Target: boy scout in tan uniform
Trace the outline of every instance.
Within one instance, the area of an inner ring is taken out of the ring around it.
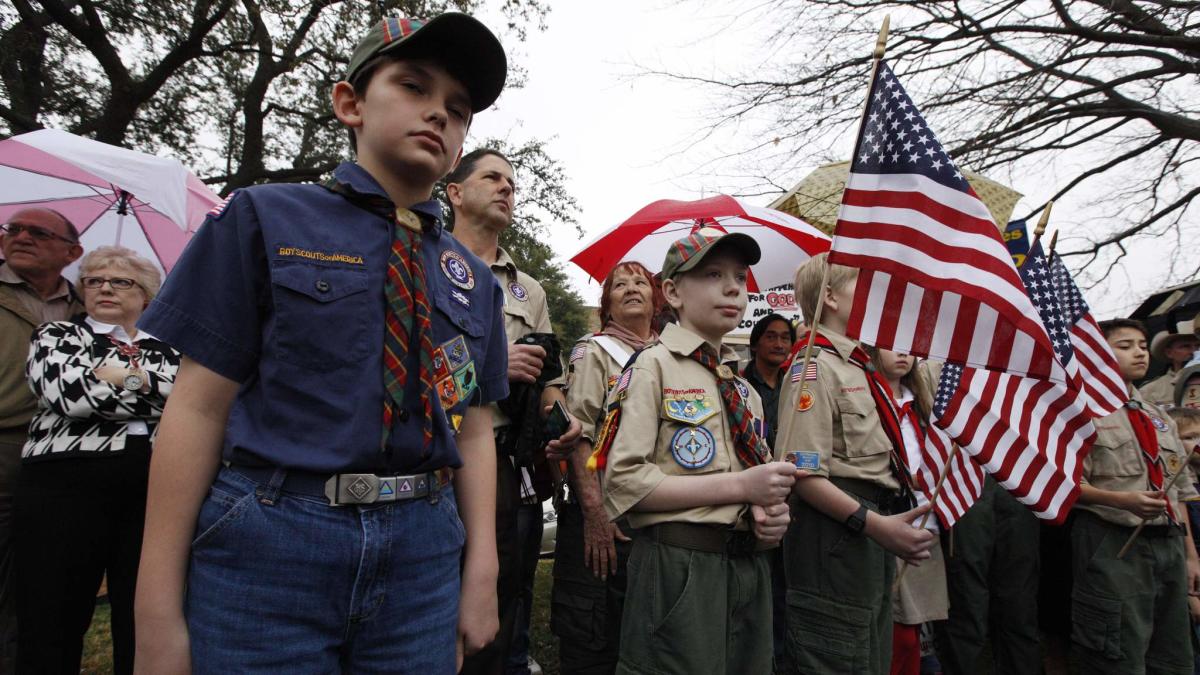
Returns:
[[[882,674],[890,671],[892,634],[892,588],[896,553],[916,562],[927,557],[935,535],[910,525],[927,507],[907,511],[908,502],[900,499],[901,484],[892,467],[893,442],[882,427],[865,369],[854,360],[865,357],[857,342],[842,334],[853,296],[856,271],[834,265],[825,290],[820,285],[826,255],[811,258],[798,272],[795,287],[807,322],[812,322],[817,302],[826,302],[818,338],[807,373],[802,372],[803,349],[797,349],[781,388],[776,456],[792,458],[810,477],[799,479],[790,502],[792,521],[783,542],[787,594],[788,656],[795,673]]]
[[[636,532],[628,566],[628,588],[621,628],[619,673],[770,673],[772,660],[770,575],[766,557],[759,552],[783,535],[787,516],[784,500],[794,480],[795,468],[782,462],[769,462],[769,451],[761,437],[762,413],[759,396],[727,364],[737,358],[732,350],[692,331],[692,319],[712,321],[696,289],[715,282],[710,266],[724,264],[742,269],[740,296],[724,293],[729,303],[745,306],[745,266],[758,260],[759,249],[750,237],[704,228],[673,245],[663,267],[664,296],[680,313],[681,325],[666,325],[659,343],[642,351],[616,383],[594,456],[604,473],[605,508],[612,520],[625,516]],[[770,503],[774,530],[769,536],[760,531],[762,508]],[[749,410],[725,407],[734,390]],[[735,327],[742,311],[726,326],[721,322],[716,338]]]
[[[1072,541],[1074,583],[1072,603],[1072,637],[1082,673],[1193,673],[1187,600],[1200,569],[1186,524],[1186,511],[1178,501],[1197,495],[1187,478],[1174,482],[1163,503],[1160,492],[1185,465],[1187,455],[1178,437],[1176,425],[1158,406],[1148,402],[1131,386],[1132,400],[1125,408],[1094,422],[1098,433],[1092,450],[1084,461],[1080,497],[1075,507]],[[1128,383],[1134,379],[1127,366],[1133,352],[1143,373],[1145,366],[1145,332],[1135,321],[1119,320],[1101,324]],[[1117,554],[1145,517],[1146,525],[1128,552],[1118,560]],[[1140,436],[1157,445],[1155,460],[1147,454]],[[1168,504],[1173,511],[1173,517],[1163,509]],[[1156,464],[1157,478],[1149,469]]]

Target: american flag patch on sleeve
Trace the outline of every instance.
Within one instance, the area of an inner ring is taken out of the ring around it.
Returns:
[[[790,381],[794,383],[803,380],[812,381],[817,379],[818,367],[816,361],[810,361],[806,370],[801,378],[801,372],[802,362],[797,362],[792,365],[790,372]]]
[[[572,350],[569,357],[569,362],[573,363],[581,359],[586,354],[587,346],[586,342],[577,343]]]
[[[212,208],[207,214],[208,217],[216,219],[221,217],[234,197],[238,193],[237,189],[229,194],[226,198]]]
[[[632,375],[632,369],[630,368],[623,372],[614,389],[614,395],[623,398],[625,390],[627,389],[630,383]]]

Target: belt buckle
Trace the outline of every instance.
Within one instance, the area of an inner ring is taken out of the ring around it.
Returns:
[[[379,494],[380,481],[379,477],[373,474],[335,474],[326,482],[325,493],[331,505],[371,504],[376,501]]]

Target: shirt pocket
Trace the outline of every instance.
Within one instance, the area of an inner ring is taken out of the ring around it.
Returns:
[[[841,394],[834,399],[840,414],[842,438],[846,456],[850,458],[868,457],[892,451],[891,443],[880,424],[874,402],[863,397]]]
[[[275,316],[272,341],[280,358],[285,361],[317,371],[327,372],[360,360],[366,356],[369,346],[365,333],[370,310],[367,271],[363,269],[331,267],[313,264],[288,262],[275,264],[271,270]]]
[[[529,301],[519,301],[506,294],[503,310],[505,315],[506,325],[517,325],[521,327],[513,332],[517,335],[508,336],[511,340],[524,334],[535,332],[536,328],[534,324],[533,303]]]
[[[665,473],[679,475],[690,475],[725,472],[729,470],[724,444],[721,402],[716,396],[706,396],[699,410],[674,410],[668,407],[672,401],[661,402],[659,412],[659,439],[660,459],[658,463]]]
[[[1097,478],[1115,478],[1140,477],[1144,472],[1145,465],[1140,449],[1134,440],[1127,440],[1115,444],[1103,443],[1099,439],[1094,446],[1089,456],[1090,464],[1090,475],[1093,481]]]

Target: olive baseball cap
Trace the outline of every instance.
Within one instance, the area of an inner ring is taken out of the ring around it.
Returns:
[[[713,227],[703,227],[672,243],[666,255],[660,276],[664,280],[672,278],[695,267],[711,252],[720,247],[731,247],[740,254],[747,265],[757,264],[761,257],[761,251],[756,241],[748,235],[741,233],[727,233]]]
[[[372,25],[353,52],[343,78],[349,82],[367,62],[379,54],[394,53],[409,58],[429,58],[441,64],[465,86],[471,99],[472,112],[477,113],[490,107],[499,96],[505,84],[507,73],[507,60],[503,49],[497,38],[479,21],[467,14],[455,12],[447,12],[428,20],[388,17]]]

